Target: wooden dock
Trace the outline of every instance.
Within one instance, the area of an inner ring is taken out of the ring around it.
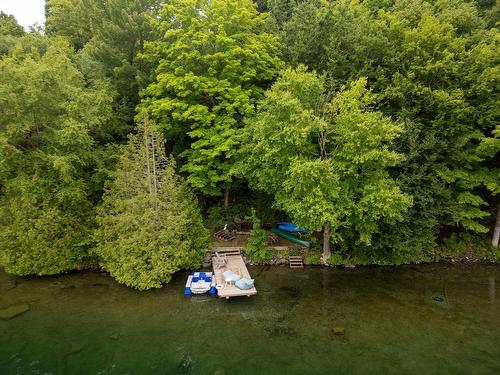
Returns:
[[[234,285],[230,285],[225,283],[222,273],[229,270],[244,278],[251,278],[243,259],[239,248],[229,248],[225,249],[214,249],[212,252],[212,264],[217,284],[225,286],[217,291],[219,298],[224,298],[228,299],[232,297],[243,296],[249,296],[257,294],[256,287],[246,290],[242,290]],[[220,257],[224,257],[226,260],[222,266],[217,260],[216,252]]]

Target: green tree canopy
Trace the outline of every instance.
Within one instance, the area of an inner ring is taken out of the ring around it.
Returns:
[[[110,100],[104,87],[88,87],[72,61],[74,57],[71,50],[65,41],[58,39],[39,41],[38,45],[44,46],[41,50],[34,47],[34,37],[30,36],[20,40],[10,56],[0,60],[0,243],[0,263],[9,272],[21,275],[36,274],[54,274],[75,268],[86,255],[89,247],[93,221],[91,194],[92,167],[94,166],[92,130],[105,125],[110,113]]]
[[[156,14],[160,0],[47,0],[47,18],[46,27],[48,35],[55,35],[67,37],[79,52],[78,59],[79,68],[88,80],[93,81],[109,80],[116,93],[114,97],[114,106],[113,127],[108,128],[108,133],[101,133],[99,138],[100,143],[125,141],[133,126],[135,109],[139,101],[139,91],[148,79],[149,67],[136,57],[143,52],[144,42],[152,38],[152,33],[149,20],[150,16]]]
[[[402,213],[411,205],[411,198],[401,192],[386,170],[401,160],[401,156],[390,149],[395,138],[402,132],[402,128],[380,113],[369,110],[374,98],[366,88],[366,79],[360,79],[337,93],[331,99],[331,93],[325,93],[324,80],[299,66],[298,70],[285,70],[260,104],[255,118],[249,121],[244,136],[240,172],[249,178],[251,185],[275,195],[276,206],[287,212],[301,226],[314,230],[325,229],[324,260],[329,256],[329,237],[331,232],[335,243],[343,241],[343,233],[355,233],[361,243],[369,244],[381,221],[391,223],[402,219]]]
[[[14,16],[5,13],[0,10],[0,58],[8,53],[12,49],[16,42],[17,37],[21,36],[25,34],[24,28],[20,25],[18,23]]]
[[[397,120],[405,129],[395,147],[406,158],[390,171],[404,192],[414,197],[414,203],[399,226],[384,226],[372,242],[378,252],[388,248],[399,249],[402,259],[410,259],[436,246],[435,240],[442,229],[484,232],[488,230],[486,218],[491,214],[486,205],[497,205],[486,189],[494,192],[498,174],[492,154],[486,155],[479,152],[477,147],[490,137],[498,121],[498,49],[498,29],[489,29],[483,12],[493,4],[484,4],[479,7],[474,2],[458,0],[448,1],[397,0],[393,1],[341,1],[332,2],[304,2],[294,9],[291,17],[283,26],[286,59],[293,65],[303,63],[325,74],[330,85],[336,88],[366,75],[373,91],[378,94],[375,106],[385,114]],[[310,35],[323,35],[317,40]],[[369,252],[369,248],[361,248],[362,252]]]
[[[138,126],[138,134],[130,136],[129,143],[123,147],[119,162],[104,195],[102,204],[98,210],[98,219],[99,227],[95,234],[97,245],[94,251],[101,260],[101,266],[109,272],[119,282],[141,290],[160,287],[171,280],[172,274],[180,270],[199,266],[208,242],[208,237],[194,199],[184,183],[175,173],[174,160],[165,158],[162,136],[154,131],[149,120]]]
[[[23,27],[18,23],[14,16],[7,14],[0,10],[0,35],[22,36],[25,32]]]
[[[46,20],[45,27],[47,35],[54,36],[64,36],[68,38],[75,49],[80,50],[92,37],[92,26],[96,21],[95,15],[98,10],[97,6],[99,0],[47,0],[45,6],[45,12]]]
[[[278,38],[266,32],[266,14],[258,14],[255,4],[250,0],[215,0],[210,2],[198,0],[174,0],[168,2],[161,11],[159,18],[152,21],[160,39],[146,44],[146,51],[143,56],[144,60],[156,65],[156,80],[143,93],[142,108],[146,109],[174,146],[174,153],[179,154],[186,160],[180,169],[188,173],[187,182],[196,189],[206,194],[219,195],[222,188],[227,188],[232,181],[231,168],[238,145],[236,134],[241,127],[243,118],[252,112],[256,101],[277,73],[280,61],[276,55],[278,50]]]

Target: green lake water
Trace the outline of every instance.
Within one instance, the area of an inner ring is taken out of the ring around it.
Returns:
[[[475,265],[467,266],[428,265],[396,268],[362,268],[351,270],[312,268],[296,271],[285,268],[250,267],[250,272],[256,280],[257,296],[226,301],[206,296],[187,298],[182,294],[187,273],[178,274],[169,285],[159,290],[138,292],[119,285],[103,272],[83,272],[54,277],[32,278],[15,278],[0,271],[0,308],[19,303],[30,303],[31,310],[10,320],[0,320],[0,374],[332,374],[500,374],[500,267]],[[344,335],[335,335],[333,327],[346,329]]]

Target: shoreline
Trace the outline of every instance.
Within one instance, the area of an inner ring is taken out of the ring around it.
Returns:
[[[328,269],[351,270],[370,268],[400,268],[420,266],[445,265],[450,266],[471,266],[475,265],[486,266],[500,267],[500,260],[483,257],[460,256],[454,257],[447,257],[430,261],[413,261],[396,264],[392,263],[372,263],[342,264],[325,264],[317,262],[310,262],[304,259],[304,268],[323,268]],[[87,271],[93,271],[105,273],[112,277],[110,273],[96,264],[82,264],[71,270],[56,274],[38,275],[34,274],[28,275],[18,275],[7,272],[4,268],[0,266],[0,271],[10,276],[25,278],[34,278],[55,277],[63,275],[74,274]],[[252,267],[257,267],[290,268],[289,263],[287,259],[280,254],[274,256],[270,259],[261,261],[256,261],[249,259],[243,249],[241,253],[245,265]],[[210,251],[207,249],[207,255],[203,260],[200,268],[208,268],[212,267],[211,261],[207,261]],[[177,272],[182,272],[191,271],[186,269]],[[287,250],[280,249],[282,252]],[[296,268],[291,270],[297,271]]]
[[[418,260],[399,263],[379,263],[375,262],[367,263],[341,263],[337,264],[329,263],[322,263],[320,259],[312,259],[306,254],[317,254],[318,252],[314,250],[291,248],[285,249],[281,248],[274,248],[276,254],[270,259],[258,261],[250,259],[243,248],[241,248],[241,253],[246,265],[251,266],[275,266],[280,267],[285,266],[289,266],[288,256],[291,254],[295,255],[299,253],[303,258],[304,266],[346,269],[353,269],[363,267],[393,267],[417,265],[430,265],[434,264],[463,265],[473,264],[492,265],[500,265],[500,259],[489,258],[482,256],[474,256],[469,253],[461,253],[456,256],[446,256],[441,258],[428,261],[424,260],[420,261]],[[207,250],[207,254],[203,261],[203,267],[211,266],[211,262],[209,256],[212,250]],[[217,249],[223,249],[222,247]]]

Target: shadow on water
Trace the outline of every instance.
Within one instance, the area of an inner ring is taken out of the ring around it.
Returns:
[[[0,271],[0,311],[10,311],[14,316],[7,320],[0,320],[0,374],[273,374],[277,373],[296,374],[500,374],[500,314],[497,295],[500,268],[489,266],[463,266],[429,265],[345,270],[309,268],[296,273],[285,267],[250,267],[250,273],[255,276],[258,296],[222,301],[208,296],[184,297],[183,290],[186,274],[178,273],[169,285],[159,290],[138,292],[119,285],[103,272],[83,272],[54,277],[32,278],[15,278]]]
[[[271,269],[270,265],[265,265],[263,266],[262,266],[256,275],[257,277],[261,275],[263,271],[269,271]]]

